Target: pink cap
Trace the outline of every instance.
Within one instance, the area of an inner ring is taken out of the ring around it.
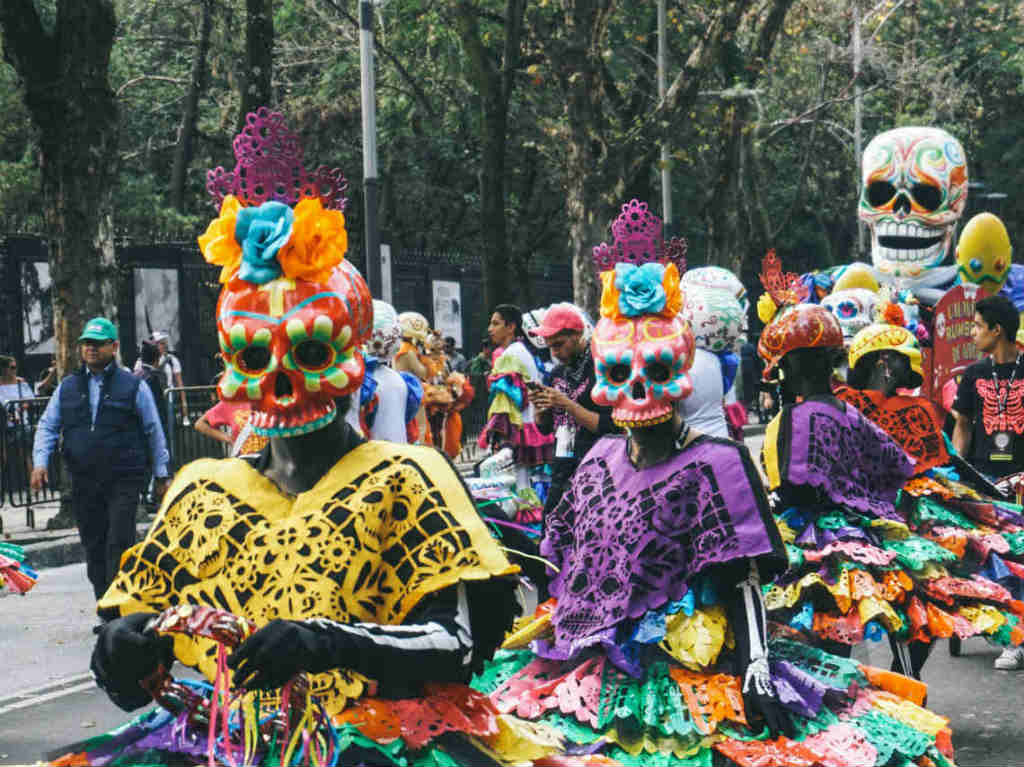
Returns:
[[[548,338],[566,330],[583,332],[583,321],[578,311],[567,305],[557,304],[548,309],[540,326],[528,332],[532,335]]]

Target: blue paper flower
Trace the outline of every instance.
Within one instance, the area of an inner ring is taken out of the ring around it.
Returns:
[[[656,314],[664,309],[666,302],[666,294],[662,284],[665,268],[661,263],[648,263],[638,267],[632,264],[619,263],[615,267],[615,286],[619,291],[619,309],[623,316],[634,317],[644,314]]]
[[[240,209],[236,219],[235,238],[242,248],[242,261],[238,276],[243,280],[257,284],[264,284],[280,276],[281,268],[276,258],[278,251],[290,240],[294,218],[294,213],[288,205],[279,202],[269,201],[257,207],[248,207]]]

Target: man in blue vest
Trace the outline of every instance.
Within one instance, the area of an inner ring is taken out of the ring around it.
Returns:
[[[86,556],[87,574],[98,600],[117,573],[122,552],[135,542],[136,514],[140,493],[152,467],[156,493],[162,495],[169,482],[168,468],[169,456],[155,401],[150,388],[117,363],[118,329],[105,317],[90,319],[79,339],[83,367],[60,381],[37,427],[33,452],[32,488],[38,489],[48,482],[47,466],[58,440],[63,436],[62,455],[72,477],[72,507]]]

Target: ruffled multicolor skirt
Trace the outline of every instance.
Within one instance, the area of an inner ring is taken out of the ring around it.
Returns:
[[[496,413],[491,416],[478,438],[478,446],[484,449],[491,448],[496,450],[507,446],[512,447],[515,463],[525,466],[539,466],[554,459],[554,435],[545,435],[540,432],[535,423],[523,423],[517,426],[507,413]]]
[[[723,611],[712,606],[699,608],[678,603],[660,611],[652,611],[634,626],[633,638],[616,648],[594,648],[566,662],[542,658],[524,646],[532,639],[542,639],[551,624],[547,614],[518,630],[472,684],[486,694],[498,712],[500,732],[484,742],[500,760],[537,764],[710,765],[725,762],[752,767],[764,765],[866,765],[915,762],[924,765],[952,764],[951,734],[946,719],[921,707],[927,686],[894,673],[868,667],[780,636],[770,643],[769,661],[775,688],[794,725],[793,738],[751,728],[745,715],[739,677],[721,671],[713,660],[730,641]],[[640,663],[626,674],[612,656]]]
[[[1005,505],[967,498],[970,490],[937,472],[911,480],[902,491],[899,506],[907,523],[877,518],[841,507],[787,509],[777,519],[791,561],[788,571],[765,590],[765,604],[772,619],[827,640],[852,645],[867,639],[879,640],[887,633],[895,640],[929,642],[937,638],[983,636],[1000,645],[1016,645],[1024,641],[1024,605],[1001,581],[1009,581],[1024,573],[1024,567],[1007,557],[1024,553],[1024,538],[1011,521],[1019,516]]]
[[[24,594],[33,588],[38,579],[37,573],[27,565],[23,548],[14,544],[0,542],[0,598],[9,594]]]

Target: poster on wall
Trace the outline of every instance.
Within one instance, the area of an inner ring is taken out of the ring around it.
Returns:
[[[151,337],[154,331],[163,331],[169,334],[169,346],[171,350],[180,350],[180,317],[178,279],[178,271],[174,269],[148,268],[137,268],[133,270],[135,305],[135,326],[136,338],[140,342]]]
[[[455,281],[432,280],[434,328],[444,337],[454,337],[456,348],[463,348],[462,325],[462,308],[460,283]]]
[[[42,262],[22,262],[22,317],[24,348],[25,355],[42,354],[55,354],[55,339],[51,290],[52,283],[49,264],[43,260]]]

